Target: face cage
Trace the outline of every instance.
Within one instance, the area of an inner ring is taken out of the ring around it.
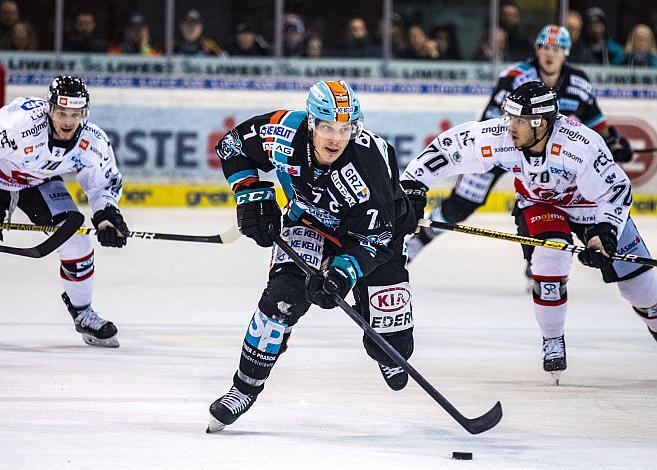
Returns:
[[[341,140],[335,131],[327,132],[329,133],[324,132],[322,128],[318,128],[318,125],[323,122],[331,123],[340,121],[334,121],[322,120],[317,118],[311,114],[308,114],[308,129],[323,138],[331,138]],[[354,140],[360,135],[364,127],[362,116],[361,116],[356,120],[349,121],[351,126],[350,135],[348,140]]]
[[[515,115],[508,113],[510,112],[504,111],[503,117],[505,124],[509,124],[512,118],[519,119],[527,122],[531,128],[535,128],[539,127],[543,118],[541,115]]]

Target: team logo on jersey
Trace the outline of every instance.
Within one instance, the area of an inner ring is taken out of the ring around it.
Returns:
[[[79,146],[82,150],[86,150],[87,149],[89,145],[89,141],[85,140],[86,139],[81,139]]]
[[[550,154],[555,156],[559,156],[561,152],[562,146],[562,145],[554,143],[553,143],[551,147]]]
[[[489,158],[493,156],[493,152],[491,146],[485,146],[481,147],[481,154],[483,158]]]
[[[237,129],[233,129],[221,139],[220,143],[215,148],[217,155],[222,159],[226,160],[234,156],[238,155],[243,154],[242,147],[242,143],[239,136]]]
[[[17,146],[14,139],[9,139],[8,135],[6,130],[2,130],[1,132],[0,130],[0,147],[3,148],[9,147],[13,150],[17,150]]]
[[[27,146],[29,147],[25,147],[23,151],[26,156],[34,151],[34,147],[32,146]]]
[[[353,165],[353,163],[350,163],[340,170],[340,171],[346,182],[356,196],[359,202],[363,202],[369,200],[370,196],[370,192],[367,186]]]

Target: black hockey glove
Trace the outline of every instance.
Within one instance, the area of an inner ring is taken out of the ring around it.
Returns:
[[[103,246],[121,248],[127,244],[127,237],[131,234],[118,208],[111,206],[106,206],[103,210],[97,211],[92,218],[92,222],[97,231],[97,236],[99,243]]]
[[[330,309],[337,306],[334,296],[336,293],[340,298],[344,299],[355,283],[357,278],[356,270],[352,262],[346,256],[336,256],[327,258],[323,261],[319,271],[315,274],[306,276],[305,287],[306,298],[310,302],[319,306],[324,309]]]
[[[427,197],[426,195],[427,187],[418,181],[410,180],[404,180],[399,183],[407,196],[415,213],[416,222],[424,217],[424,210],[427,204]]]
[[[584,265],[599,269],[607,267],[614,261],[608,256],[617,252],[617,228],[610,223],[604,222],[589,226],[585,230],[584,235],[587,247],[584,251],[578,254],[579,259]]]
[[[275,192],[273,183],[265,181],[257,181],[247,186],[240,186],[236,188],[234,197],[237,204],[237,219],[240,232],[244,235],[253,239],[260,247],[270,247],[274,244],[269,232],[269,227],[272,226],[277,233],[280,232],[281,224],[281,210],[275,198]]]
[[[633,156],[633,151],[628,141],[618,133],[617,129],[613,126],[609,126],[608,129],[609,135],[605,138],[605,142],[611,151],[614,161],[618,163],[625,163],[631,161]]]

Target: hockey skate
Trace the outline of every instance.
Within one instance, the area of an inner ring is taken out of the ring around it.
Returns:
[[[81,333],[84,342],[89,345],[94,346],[115,348],[119,347],[119,343],[116,337],[117,333],[117,329],[113,323],[105,320],[98,315],[90,305],[82,307],[74,307],[71,302],[67,294],[63,292],[62,298],[69,312],[74,320],[76,331]]]
[[[400,367],[389,367],[382,364],[378,363],[378,366],[385,380],[388,385],[392,390],[397,391],[401,390],[407,385],[408,379],[408,374]]]
[[[233,385],[230,390],[224,395],[211,404],[209,411],[211,415],[206,432],[213,433],[223,430],[226,426],[233,423],[244,413],[251,407],[256,400],[257,395],[243,393]]]
[[[561,373],[567,369],[565,340],[563,335],[555,338],[543,338],[543,367],[546,372],[549,372],[554,380],[555,385],[559,385]]]

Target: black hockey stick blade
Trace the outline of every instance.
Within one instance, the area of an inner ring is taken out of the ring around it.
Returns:
[[[34,258],[41,258],[53,252],[69,239],[73,235],[76,233],[84,221],[84,215],[79,212],[70,212],[64,222],[61,226],[53,226],[52,235],[48,237],[45,241],[35,247],[27,248],[22,248],[0,245],[0,252],[5,253]],[[5,225],[14,225],[12,224],[2,224]]]
[[[467,418],[460,412],[439,392],[398,352],[377,332],[372,328],[366,320],[362,318],[356,310],[346,303],[347,302],[336,294],[334,298],[339,307],[362,328],[365,334],[369,337],[400,367],[404,370],[453,418],[467,431],[472,434],[479,434],[492,428],[499,423],[502,417],[502,407],[499,401],[485,414],[476,418]],[[293,261],[306,275],[312,275],[317,272],[303,260],[281,237],[279,233],[270,229],[270,234],[275,242]]]
[[[474,227],[424,219],[421,219],[418,223],[418,227],[433,228],[503,240],[528,245],[578,253],[585,251],[585,247],[554,240],[545,240],[503,232],[496,231],[478,227]],[[627,254],[614,253],[609,257],[615,260],[640,264],[657,267],[657,260],[650,258]]]
[[[129,235],[130,238],[150,239],[176,241],[199,242],[207,243],[224,244],[230,243],[238,239],[241,235],[237,226],[238,225],[234,225],[224,232],[216,235],[191,235],[133,231]],[[24,231],[53,232],[57,232],[60,228],[56,226],[46,226],[27,224],[15,224],[0,224],[0,229]],[[78,226],[74,234],[91,235],[95,234],[97,230],[93,228],[81,227]]]

